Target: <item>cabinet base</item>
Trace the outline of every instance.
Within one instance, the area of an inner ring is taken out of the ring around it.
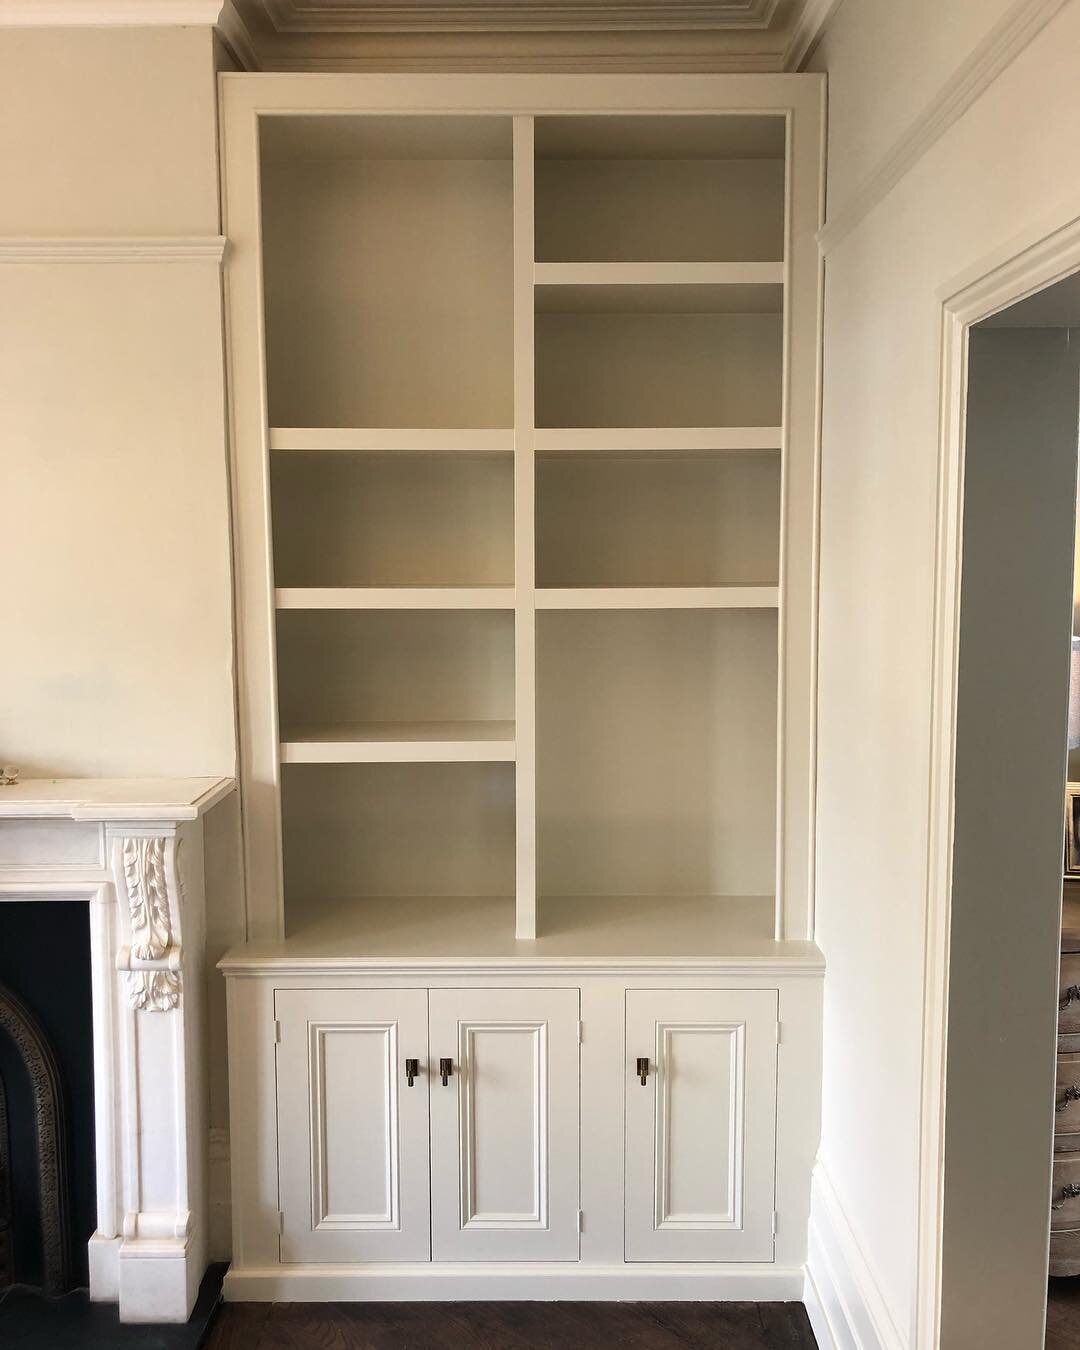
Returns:
[[[545,1300],[643,1301],[801,1301],[804,1287],[804,1268],[749,1264],[734,1266],[645,1263],[614,1266],[585,1266],[538,1262],[401,1265],[232,1267],[224,1278],[223,1297],[230,1302],[292,1301],[305,1302],[350,1301],[497,1301]]]

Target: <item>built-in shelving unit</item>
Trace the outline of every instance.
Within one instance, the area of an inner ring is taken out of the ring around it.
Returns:
[[[792,341],[794,188],[811,180],[789,160],[789,115],[746,87],[728,112],[664,106],[661,111],[412,110],[408,113],[279,107],[262,119],[249,182],[259,195],[258,252],[239,256],[231,280],[261,304],[263,342],[257,349],[262,425],[239,410],[240,441],[262,440],[247,462],[268,509],[246,531],[265,529],[263,582],[252,564],[248,596],[269,595],[263,653],[249,636],[244,700],[260,780],[250,837],[280,845],[279,910],[254,925],[255,935],[299,939],[328,914],[383,952],[378,933],[397,912],[430,916],[423,947],[463,908],[501,929],[499,943],[588,933],[588,950],[602,950],[606,930],[631,943],[678,914],[688,949],[702,915],[715,946],[727,914],[800,937],[807,925],[784,888],[787,736],[805,731],[810,652],[804,636],[784,655],[791,558],[809,574],[808,532],[791,541],[792,396],[799,397],[799,474],[812,439],[807,373],[785,365]],[[804,219],[797,247],[811,257]]]

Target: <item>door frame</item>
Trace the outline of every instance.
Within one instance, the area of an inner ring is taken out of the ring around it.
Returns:
[[[976,323],[1080,269],[1080,215],[1063,224],[1044,227],[1006,245],[960,273],[937,291],[941,312],[941,352],[937,494],[934,561],[935,581],[931,682],[931,720],[919,1159],[916,1301],[916,1345],[919,1350],[936,1350],[940,1342],[945,1168],[945,1128],[955,786],[969,331]],[[1057,981],[1057,965],[1046,972],[1047,980]]]

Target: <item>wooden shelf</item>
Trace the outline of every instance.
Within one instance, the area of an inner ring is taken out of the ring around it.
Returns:
[[[772,586],[731,586],[727,587],[665,587],[543,588],[536,590],[536,608],[545,610],[674,609],[777,609],[779,604],[779,588]]]
[[[783,444],[783,428],[778,426],[752,427],[672,427],[538,428],[535,432],[535,451],[541,455],[614,455],[684,453],[719,454],[779,453]]]
[[[332,724],[288,729],[280,744],[281,763],[426,763],[449,762],[513,762],[515,754],[513,721],[454,721],[450,722],[367,723]]]
[[[514,940],[514,899],[507,897],[386,897],[312,901],[297,897],[290,900],[290,936],[283,941],[247,944],[226,955],[221,967],[231,970],[267,968],[323,970],[413,961],[435,964],[497,965],[508,962],[523,967],[552,960],[618,967],[639,962],[667,961],[819,969],[824,964],[821,952],[812,942],[775,941],[773,897],[680,896],[586,896],[541,898],[538,936],[531,940]]]
[[[732,263],[584,263],[537,263],[534,270],[536,311],[542,313],[780,313],[783,307],[784,264],[772,262]]]
[[[317,428],[273,427],[269,432],[270,450],[284,452],[326,451],[370,454],[469,455],[513,455],[515,435],[512,428],[451,429],[431,428]]]
[[[276,589],[275,594],[276,609],[427,609],[432,610],[455,609],[484,609],[513,610],[515,603],[514,587],[292,587]]]

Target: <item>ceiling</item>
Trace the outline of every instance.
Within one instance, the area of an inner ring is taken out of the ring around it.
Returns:
[[[762,72],[798,69],[839,0],[226,0],[217,27],[243,66],[263,70],[559,71],[656,72]]]

